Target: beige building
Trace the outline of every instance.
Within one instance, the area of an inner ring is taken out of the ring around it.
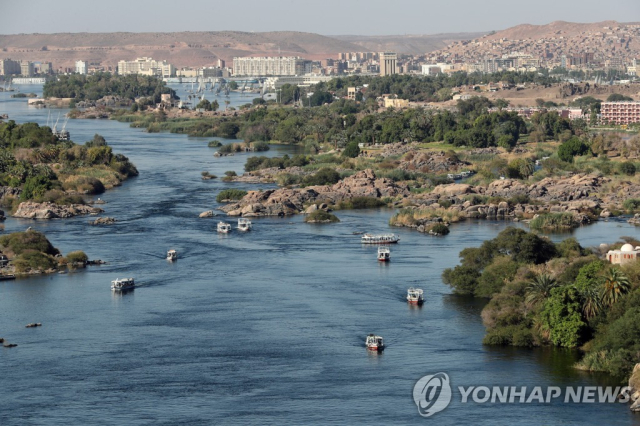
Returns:
[[[607,260],[612,264],[622,264],[636,261],[640,252],[640,247],[635,248],[630,244],[625,244],[618,250],[610,250],[607,254]]]
[[[233,76],[294,76],[308,74],[311,70],[311,62],[298,57],[234,57],[233,62]]]
[[[151,58],[143,57],[132,61],[119,61],[117,69],[119,75],[125,75],[135,74],[148,75],[153,75],[164,78],[175,76],[176,72],[174,66],[166,61],[156,61]]]
[[[22,61],[20,64],[20,74],[25,77],[30,77],[34,76],[35,72],[34,65],[32,62],[28,61]]]
[[[392,75],[397,73],[397,54],[392,52],[382,52],[379,54],[380,70],[380,75],[385,76]]]
[[[351,100],[355,100],[356,98],[357,88],[355,87],[348,87],[347,92],[347,99]]]
[[[386,96],[383,98],[384,102],[384,107],[387,108],[407,108],[409,105],[409,101],[405,99],[400,99],[396,97],[392,97]]]
[[[0,75],[15,75],[21,73],[21,69],[20,62],[9,59],[2,59],[0,62]]]

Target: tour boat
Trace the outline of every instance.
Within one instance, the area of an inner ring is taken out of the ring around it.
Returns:
[[[231,225],[228,223],[220,221],[217,226],[217,232],[220,233],[229,233],[231,230]]]
[[[384,262],[388,262],[390,259],[390,249],[387,247],[379,247],[378,249],[378,253],[377,258],[378,256],[378,261]]]
[[[126,290],[131,289],[135,287],[134,279],[132,278],[124,278],[122,279],[117,279],[112,281],[111,289],[117,291],[122,290]]]
[[[396,243],[401,239],[397,235],[393,234],[387,234],[375,235],[366,233],[361,238],[361,242],[364,244],[387,244]]]
[[[365,344],[366,344],[368,350],[375,351],[382,351],[384,348],[383,337],[372,334],[369,334],[366,338]]]
[[[167,254],[166,259],[169,261],[173,261],[177,260],[177,254],[176,250],[172,249],[167,252]]]
[[[243,231],[250,231],[252,228],[252,222],[247,219],[243,218],[239,218],[238,221],[238,230]]]
[[[416,305],[422,305],[424,301],[423,296],[423,289],[409,288],[407,291],[407,297],[406,297],[409,304]]]

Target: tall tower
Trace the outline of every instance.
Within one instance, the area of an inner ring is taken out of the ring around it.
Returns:
[[[393,52],[382,52],[378,55],[380,55],[380,75],[383,76],[392,75],[397,73],[396,63],[397,61],[397,54]]]

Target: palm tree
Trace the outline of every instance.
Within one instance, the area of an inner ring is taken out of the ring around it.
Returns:
[[[593,318],[599,313],[602,308],[602,294],[595,287],[591,287],[580,291],[580,296],[582,303],[582,308],[583,314],[587,320]]]
[[[541,274],[528,283],[526,291],[526,301],[531,307],[547,299],[551,294],[551,290],[557,286],[556,280],[547,274]]]
[[[610,306],[617,302],[621,295],[628,293],[630,289],[630,282],[628,278],[619,268],[611,267],[608,271],[603,283],[604,287],[603,292],[603,300]]]

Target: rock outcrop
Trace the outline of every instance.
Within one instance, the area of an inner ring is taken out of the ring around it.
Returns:
[[[387,178],[377,178],[372,170],[367,169],[344,179],[333,185],[314,186],[303,188],[283,188],[275,190],[257,191],[251,191],[238,202],[224,206],[220,209],[231,216],[253,217],[262,216],[285,216],[300,213],[305,210],[305,206],[317,202],[334,204],[357,197],[371,197],[375,198],[405,196],[410,195],[409,188],[405,185],[400,185]]]
[[[70,218],[75,216],[91,214],[94,215],[103,212],[103,210],[99,208],[81,204],[63,205],[59,205],[49,202],[40,203],[32,202],[21,202],[13,216],[18,218],[37,219]]]
[[[207,218],[212,217],[214,216],[214,212],[211,210],[207,211],[206,211],[199,214],[199,218]]]
[[[630,401],[631,403],[630,410],[636,412],[640,412],[640,362],[634,366],[632,374],[629,379],[628,385],[630,389],[629,390]]]
[[[110,217],[101,217],[89,222],[90,225],[109,225],[117,222],[116,218]]]

